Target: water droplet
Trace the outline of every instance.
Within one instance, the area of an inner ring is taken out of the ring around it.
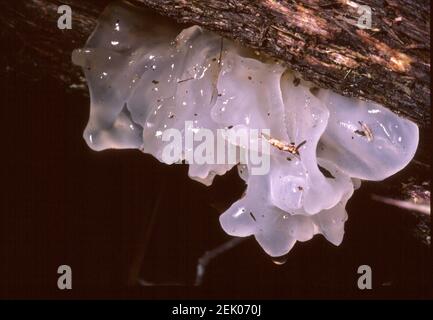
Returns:
[[[279,257],[272,257],[271,259],[274,264],[279,265],[283,265],[287,262],[288,258],[288,255],[287,254]]]

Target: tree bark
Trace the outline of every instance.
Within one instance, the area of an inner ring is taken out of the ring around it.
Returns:
[[[410,0],[363,0],[358,3],[344,0],[303,0],[299,1],[279,0],[137,0],[162,14],[172,17],[179,22],[197,24],[243,43],[248,46],[267,53],[284,61],[306,79],[321,87],[329,88],[341,94],[366,98],[380,103],[414,120],[421,125],[430,125],[430,63],[429,59],[430,41],[429,24],[430,6],[428,1]],[[372,29],[362,29],[355,25],[361,16],[357,11],[360,4],[367,5],[372,9]]]
[[[357,3],[347,0],[178,0],[132,0],[135,4],[147,6],[166,16],[173,18],[181,23],[197,24],[284,61],[305,79],[314,82],[317,86],[331,89],[341,94],[369,99],[382,104],[396,112],[412,119],[422,127],[430,127],[430,6],[428,1],[412,0],[363,0]],[[55,0],[31,0],[20,2],[0,4],[1,38],[12,40],[5,42],[20,43],[12,53],[27,68],[20,68],[28,71],[35,68],[34,64],[52,71],[54,75],[70,85],[78,80],[79,70],[71,67],[69,56],[73,48],[81,46],[96,24],[98,14],[109,1]],[[60,30],[55,27],[58,19],[57,6],[67,3],[73,9],[73,30]],[[369,5],[372,13],[372,29],[361,29],[356,24],[360,16],[358,5]]]

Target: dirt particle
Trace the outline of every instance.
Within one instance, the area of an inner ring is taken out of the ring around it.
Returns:
[[[252,212],[249,213],[251,217],[255,222],[256,220],[256,219],[253,213]]]

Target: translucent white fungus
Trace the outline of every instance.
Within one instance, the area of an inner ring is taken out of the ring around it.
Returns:
[[[171,151],[189,164],[189,176],[207,185],[211,184],[215,175],[222,175],[240,162],[239,155],[234,163],[217,161],[216,144],[222,139],[215,139],[211,148],[203,148],[201,141],[188,142],[187,135],[220,137],[236,150],[251,151],[253,144],[244,144],[228,135],[246,129],[269,130],[269,134],[263,134],[257,139],[269,145],[269,150],[260,152],[269,156],[271,166],[265,174],[253,174],[251,165],[238,164],[240,175],[247,185],[246,194],[221,215],[220,222],[224,230],[230,235],[242,237],[253,235],[265,251],[273,257],[287,254],[297,241],[307,241],[317,234],[322,234],[333,244],[338,245],[342,242],[347,214],[345,208],[347,202],[362,180],[382,180],[404,168],[414,156],[418,142],[418,127],[410,121],[399,117],[380,105],[342,96],[326,90],[311,88],[310,84],[299,80],[278,61],[259,57],[230,41],[195,26],[180,31],[176,27],[155,25],[142,17],[138,8],[132,9],[114,4],[105,10],[98,25],[83,49],[74,50],[73,61],[83,68],[89,87],[91,98],[90,118],[84,133],[85,140],[92,149],[99,150],[110,148],[137,148],[168,164],[176,163],[176,157],[168,158],[164,151],[168,144],[167,131],[180,132],[181,144],[172,144]],[[199,147],[208,161],[201,163],[191,161],[191,156]]]

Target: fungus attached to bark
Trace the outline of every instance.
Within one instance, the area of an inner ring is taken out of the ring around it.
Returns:
[[[90,119],[84,133],[85,140],[92,149],[99,150],[110,148],[137,148],[165,163],[188,161],[190,177],[207,185],[211,184],[215,175],[222,175],[242,161],[242,156],[236,156],[236,162],[218,161],[218,153],[207,154],[203,163],[194,162],[188,155],[196,148],[204,152],[219,150],[214,141],[204,147],[202,140],[210,136],[226,142],[240,155],[255,152],[269,160],[269,169],[256,174],[251,164],[239,165],[239,174],[247,185],[246,194],[221,215],[220,222],[224,230],[230,235],[242,237],[253,235],[265,251],[272,256],[285,255],[297,241],[307,241],[317,234],[322,234],[335,245],[341,244],[347,215],[345,207],[359,180],[382,180],[404,168],[414,156],[418,142],[418,127],[410,121],[399,117],[378,104],[345,97],[323,89],[312,90],[312,85],[298,78],[280,62],[255,53],[215,34],[196,26],[181,30],[171,27],[156,27],[141,18],[139,10],[130,11],[127,7],[114,5],[105,10],[96,29],[88,40],[84,48],[74,51],[72,60],[83,68],[91,95]],[[182,133],[180,143],[171,145],[170,152],[178,154],[178,158],[168,161],[166,155],[168,142],[165,135],[170,130]],[[243,142],[238,139],[247,130],[257,130],[262,133],[255,137],[248,136]],[[192,142],[188,141],[188,135],[193,136]]]

